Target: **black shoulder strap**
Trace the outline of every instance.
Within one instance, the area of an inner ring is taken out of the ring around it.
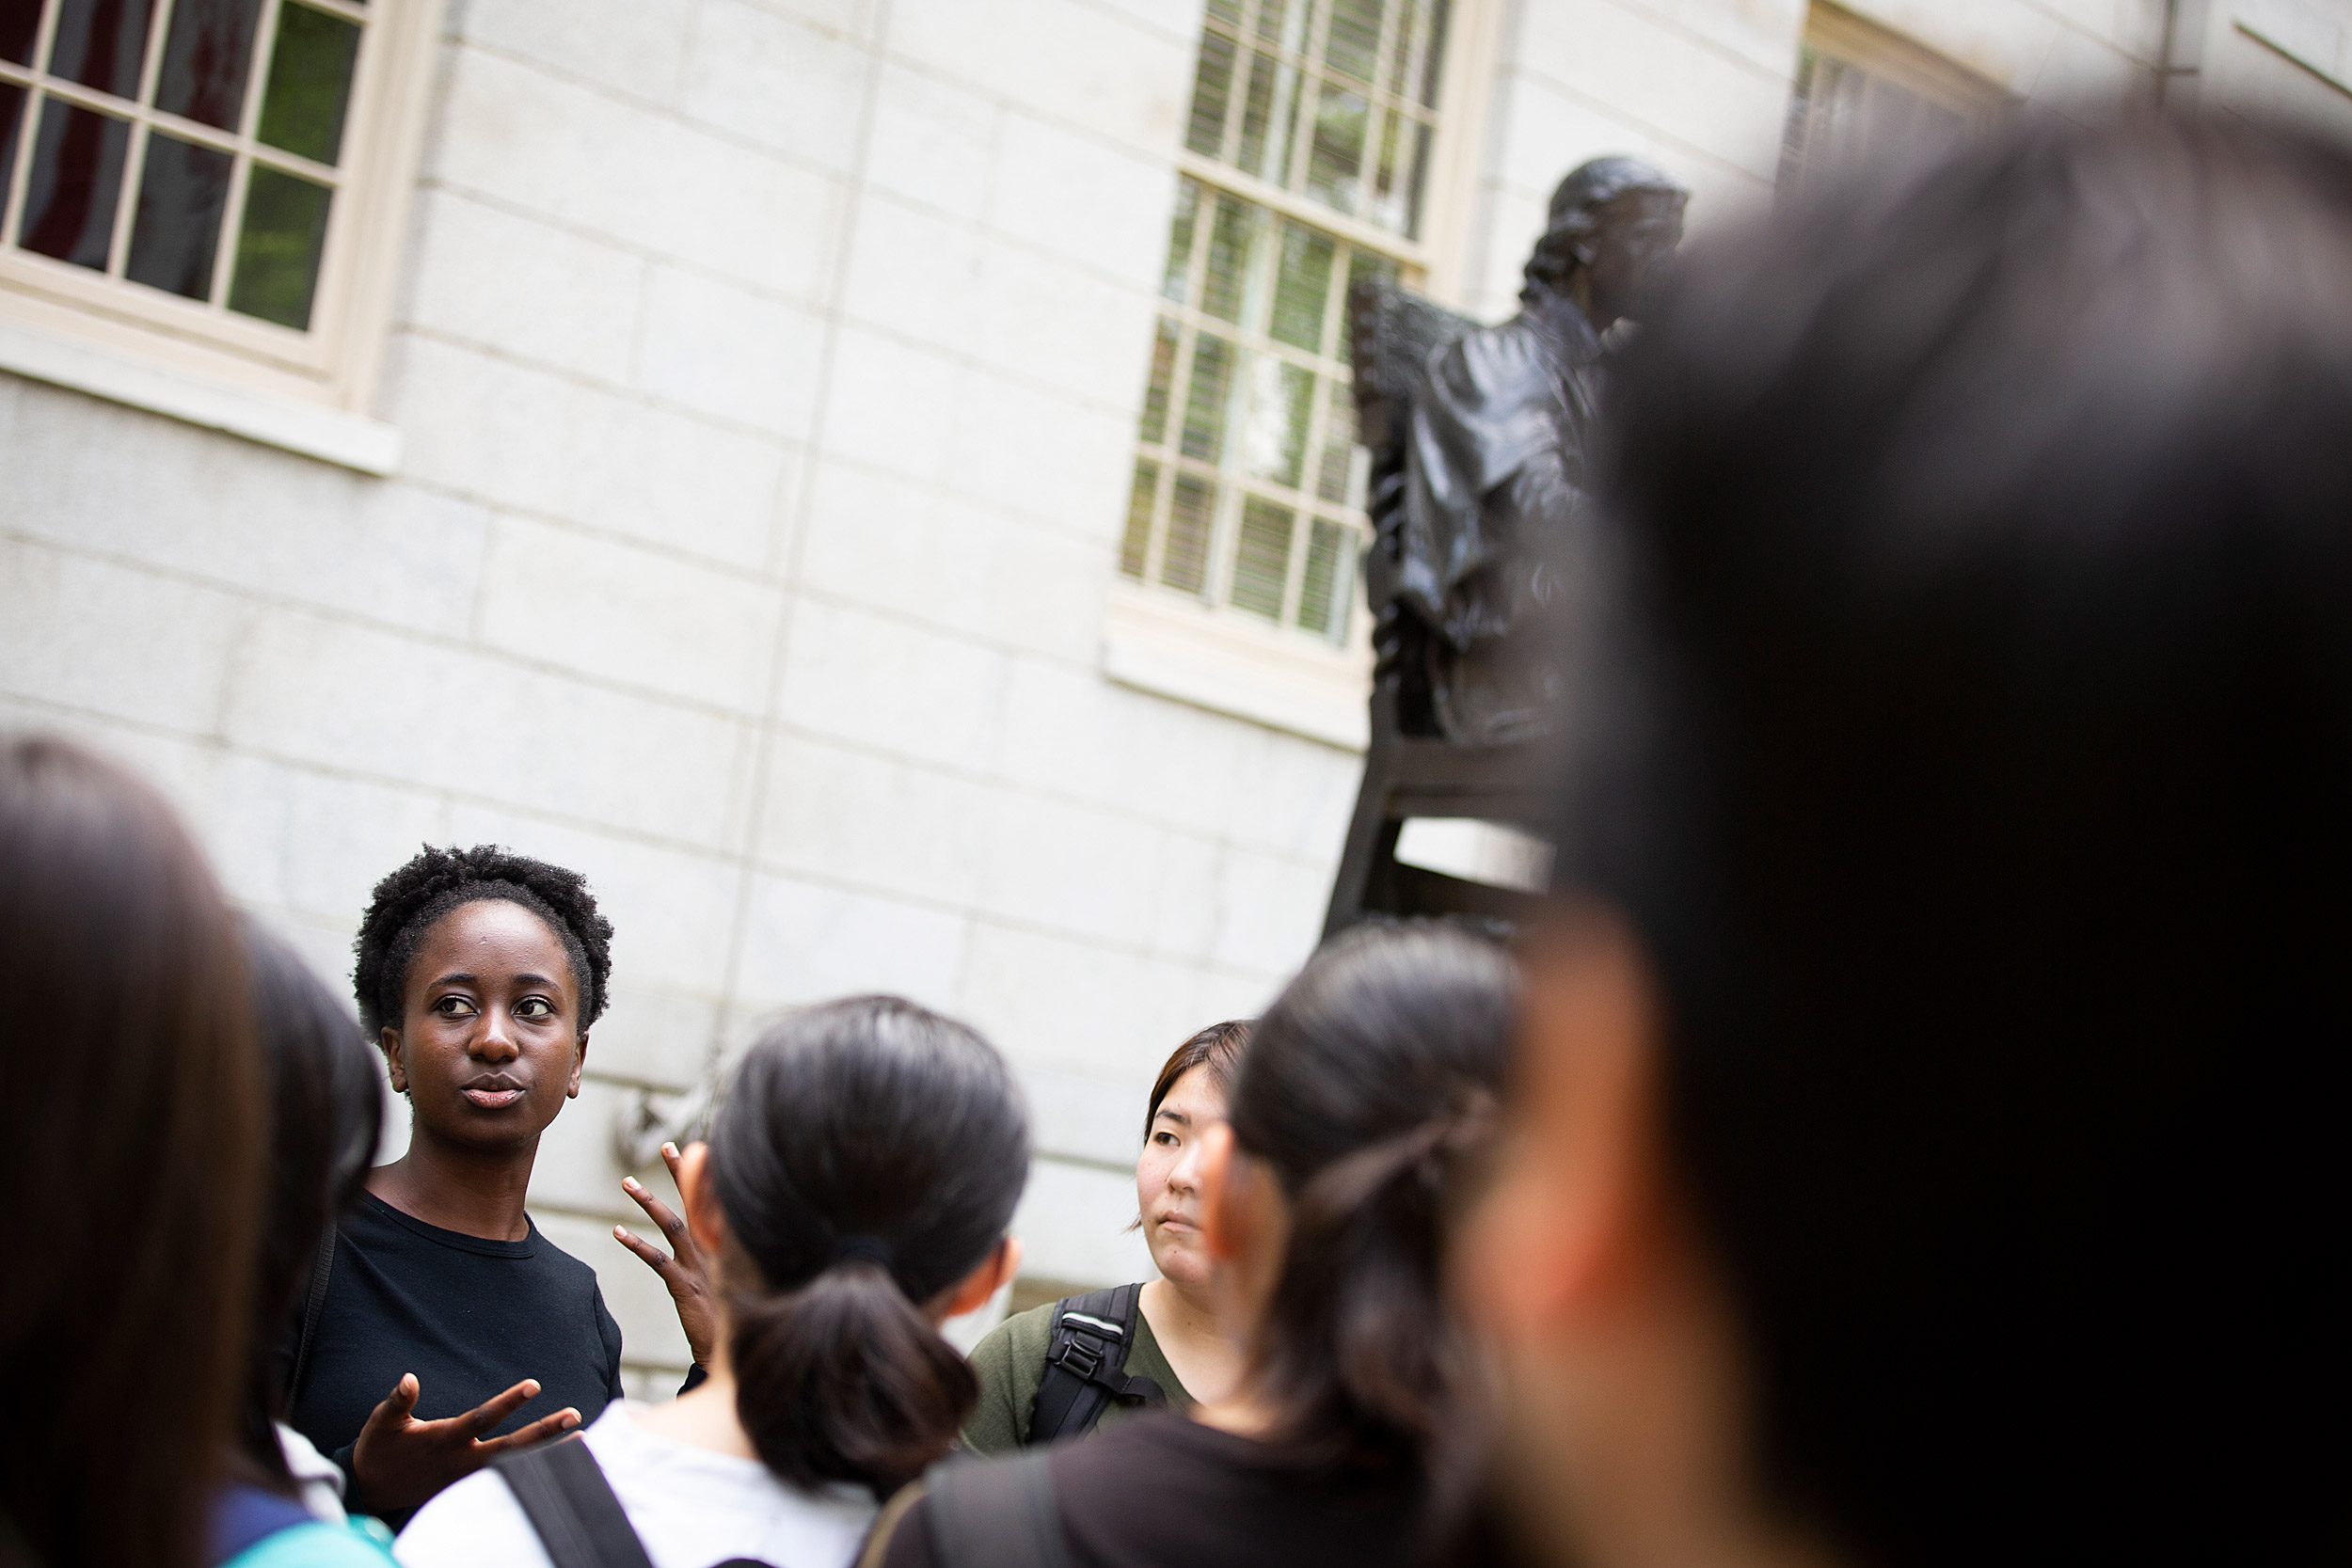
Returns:
[[[951,1463],[935,1470],[927,1494],[930,1533],[940,1568],[1070,1568],[1068,1546],[1056,1501],[1047,1451],[1036,1451],[998,1460]]]
[[[1166,1395],[1152,1379],[1126,1376],[1124,1367],[1136,1337],[1140,1284],[1129,1284],[1062,1299],[1057,1307],[1027,1440],[1033,1447],[1089,1432],[1114,1400],[1163,1403]]]
[[[337,1226],[330,1220],[319,1245],[312,1272],[292,1371],[286,1387],[286,1408],[291,1411],[298,1395],[310,1351],[314,1340],[327,1293],[337,1240]]]
[[[556,1568],[652,1568],[651,1561],[619,1501],[584,1442],[568,1438],[518,1453],[501,1456],[490,1463],[511,1489]]]

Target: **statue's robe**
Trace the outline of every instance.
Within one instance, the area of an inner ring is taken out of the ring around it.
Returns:
[[[1564,681],[1557,653],[1543,636],[1538,612],[1559,597],[1559,562],[1573,557],[1576,537],[1588,528],[1587,454],[1596,420],[1602,342],[1573,300],[1531,283],[1520,314],[1496,327],[1472,329],[1430,354],[1411,398],[1403,517],[1394,593],[1428,628],[1427,674],[1439,731],[1457,743],[1497,744],[1543,733],[1556,713]]]

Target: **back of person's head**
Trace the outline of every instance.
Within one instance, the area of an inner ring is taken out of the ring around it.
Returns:
[[[782,1479],[805,1487],[834,1481],[863,1483],[883,1497],[945,1454],[978,1397],[976,1376],[920,1310],[984,1264],[1005,1235],[1028,1172],[1028,1122],[1021,1095],[1003,1058],[974,1030],[901,999],[866,996],[805,1009],[767,1031],[742,1059],[710,1131],[709,1177],[736,1254],[724,1260],[734,1323],[729,1348],[740,1422],[765,1464]]]
[[[1231,1096],[1229,1117],[1236,1148],[1271,1169],[1291,1204],[1289,1242],[1252,1353],[1252,1390],[1276,1411],[1274,1434],[1301,1452],[1323,1459],[1422,1462],[1454,1415],[1465,1374],[1461,1341],[1444,1307],[1440,1279],[1448,1225],[1491,1132],[1517,1007],[1512,960],[1494,943],[1441,925],[1354,927],[1319,950],[1256,1024]]]
[[[2345,1539],[2334,1449],[2286,1414],[2352,1318],[2338,1268],[2333,1067],[2352,1029],[2352,160],[2336,148],[2227,123],[2009,130],[1905,182],[1833,188],[1692,252],[1619,378],[1613,503],[1631,614],[1588,650],[1593,683],[1563,831],[1563,875],[1629,913],[1664,982],[1667,1136],[1751,1363],[1753,1454],[1775,1504],[1866,1560],[1914,1567],[2017,1556],[2206,1561]]]
[[[259,1171],[257,1090],[243,944],[218,885],[175,816],[151,789],[113,766],[56,739],[0,739],[0,989],[13,1000],[0,1027],[8,1086],[0,1097],[0,1144],[11,1158],[15,1212],[38,1230],[38,1246],[19,1248],[0,1292],[0,1511],[49,1568],[183,1568],[200,1560],[205,1502],[226,1457],[243,1370]]]
[[[322,1242],[341,1214],[358,1199],[379,1142],[384,1108],[377,1061],[352,1011],[286,941],[248,919],[243,925],[253,991],[253,1017],[269,1116],[268,1183],[257,1259],[252,1345],[241,1433],[244,1449],[268,1481],[292,1484],[271,1424],[284,1418],[291,1372],[282,1331],[302,1302]]]

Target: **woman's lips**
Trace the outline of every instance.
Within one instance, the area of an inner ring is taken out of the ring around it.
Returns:
[[[1194,1222],[1182,1216],[1171,1214],[1157,1215],[1155,1223],[1163,1229],[1197,1230],[1198,1227]]]
[[[519,1101],[526,1092],[520,1088],[467,1087],[461,1091],[465,1098],[480,1108],[496,1110],[506,1107]]]

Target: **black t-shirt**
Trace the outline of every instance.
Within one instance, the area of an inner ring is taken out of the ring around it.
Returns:
[[[1419,1562],[1423,1487],[1413,1478],[1302,1464],[1274,1448],[1168,1412],[1145,1416],[1053,1449],[1048,1463],[1073,1568],[1376,1568]],[[926,1497],[908,1510],[889,1540],[884,1568],[937,1568]]]
[[[365,1193],[358,1206],[340,1223],[327,1291],[289,1423],[349,1474],[352,1446],[370,1414],[407,1372],[421,1380],[418,1419],[460,1416],[527,1377],[539,1380],[542,1391],[495,1430],[502,1433],[570,1405],[587,1424],[620,1392],[621,1331],[603,1303],[594,1269],[550,1243],[534,1227],[520,1243],[485,1239],[430,1226]],[[397,1526],[406,1510],[386,1517]]]

